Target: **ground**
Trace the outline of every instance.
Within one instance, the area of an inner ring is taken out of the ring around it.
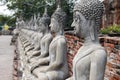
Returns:
[[[12,37],[10,36],[0,36],[0,80],[14,80],[12,79],[13,69],[13,65],[14,51],[14,46],[11,46],[10,43]]]

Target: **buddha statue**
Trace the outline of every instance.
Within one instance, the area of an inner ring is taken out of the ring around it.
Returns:
[[[26,64],[28,60],[29,59],[28,56],[29,55],[33,52],[35,51],[35,54],[37,50],[37,54],[39,49],[40,51],[40,42],[43,36],[43,31],[41,29],[37,29],[40,31],[38,32],[39,31],[35,32],[35,30],[29,40],[29,42],[24,45],[26,45],[25,48],[25,52],[24,52],[26,59],[25,57]],[[30,30],[29,32],[31,32]]]
[[[33,63],[36,62],[34,63],[38,62],[39,57],[40,58],[43,58],[49,55],[48,52],[49,54],[49,45],[52,40],[53,37],[52,36],[49,30],[49,27],[48,27],[50,23],[50,18],[47,13],[47,7],[45,7],[45,11],[42,18],[40,20],[39,26],[41,26],[41,30],[43,30],[43,36],[40,42],[40,46],[41,50],[35,50],[38,51],[38,52],[34,52],[30,53],[31,54],[27,56],[31,59],[28,60]],[[34,55],[35,55],[39,52],[40,54],[40,55],[35,57]]]
[[[100,45],[98,37],[98,31],[101,24],[101,22],[103,11],[103,3],[98,0],[78,0],[75,4],[74,9],[73,22],[71,26],[74,27],[74,31],[76,35],[80,38],[83,38],[84,40],[83,46],[79,49],[73,60],[73,77],[72,77],[66,80],[104,80],[104,75],[107,58],[107,55],[105,49]]]
[[[13,36],[11,40],[11,44],[15,44],[16,41],[19,34],[19,18],[17,16],[16,23],[16,27],[13,31]]]
[[[66,41],[64,34],[64,30],[63,29],[65,25],[66,14],[63,11],[59,5],[58,6],[56,10],[53,14],[51,18],[51,25],[50,23],[51,32],[55,34],[55,35],[51,43],[50,42],[49,51],[49,56],[45,58],[40,60],[41,62],[41,64],[36,68],[32,71],[33,75],[35,75],[38,80],[65,80],[68,76],[68,71],[67,56],[66,58],[67,54],[67,50]],[[48,63],[48,65],[43,65],[46,63]]]
[[[33,76],[29,73],[31,73],[31,69],[35,68],[37,65],[38,63],[39,65],[39,61],[41,58],[45,58],[48,57],[49,53],[49,46],[53,38],[52,34],[50,33],[49,26],[50,22],[50,18],[47,13],[47,12],[46,8],[45,11],[42,18],[41,18],[39,22],[41,22],[38,24],[42,27],[40,27],[42,31],[43,29],[43,36],[40,42],[40,50],[35,50],[30,52],[27,56],[28,57],[27,70],[25,71],[28,71],[29,75],[27,73],[28,78],[31,78]]]
[[[37,24],[39,24],[39,20],[41,19],[41,16],[39,12],[37,15]]]
[[[25,48],[31,45],[32,43],[33,45],[33,40],[35,36],[34,31],[32,30],[28,30],[32,28],[31,27],[33,27],[33,21],[34,21],[33,17],[32,17],[27,25],[30,26],[28,27],[26,26],[27,29],[22,29],[22,31],[25,35],[23,36],[27,39],[23,42],[24,49]],[[28,49],[29,51],[29,48]],[[26,51],[27,51],[27,50],[26,49]]]
[[[26,47],[25,52],[27,54],[29,54],[29,51],[34,50],[32,51],[37,50],[41,49],[40,48],[39,42],[40,42],[43,36],[43,32],[40,28],[38,24],[37,25],[36,17],[34,15],[34,19],[33,22],[34,20],[33,27],[35,28],[31,29],[35,32],[32,34],[30,41],[31,39],[31,41],[27,43],[25,49]],[[29,45],[29,46],[28,47],[28,45]]]
[[[28,38],[26,39],[29,41],[25,42],[24,46],[25,44],[24,49],[25,47],[24,52],[22,56],[23,57],[22,60],[23,69],[22,72],[23,72],[22,79],[26,79],[26,77],[29,77],[29,73],[27,68],[28,62],[27,62],[29,58],[28,57],[29,54],[36,51],[37,49],[37,51],[40,50],[39,46],[41,45],[39,45],[41,40],[43,36],[43,32],[45,32],[40,28],[42,27],[39,28],[38,26],[36,32],[35,30],[35,26],[33,30],[33,27],[32,30],[27,30],[26,29],[22,32],[26,32],[27,31],[27,33],[26,34]]]
[[[24,26],[25,24],[25,23],[23,19],[23,17],[21,17],[20,20],[20,27],[26,27]]]
[[[24,49],[25,48],[31,45],[32,43],[34,32],[35,31],[23,30],[25,31],[21,31],[25,34],[22,36],[26,39],[22,42],[23,44]]]

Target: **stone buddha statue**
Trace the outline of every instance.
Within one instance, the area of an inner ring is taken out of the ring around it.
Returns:
[[[33,16],[32,16],[28,23],[28,27],[30,31],[31,30],[33,26],[32,22],[33,24]]]
[[[66,39],[65,39],[63,27],[66,25],[64,25],[65,23],[66,15],[61,8],[61,6],[60,8],[58,4],[58,7],[54,13],[53,14],[51,18],[51,25],[50,23],[51,32],[55,34],[55,36],[50,44],[49,49],[49,57],[47,57],[43,59],[39,60],[41,61],[41,64],[36,68],[32,71],[33,75],[37,76],[37,79],[40,80],[65,80],[68,76],[68,71],[67,56],[66,58],[67,52]],[[46,64],[44,63],[48,63],[48,65],[45,65]],[[40,65],[43,64],[44,64],[44,65]]]
[[[17,16],[16,21],[16,27],[13,31],[13,36],[11,40],[11,44],[15,44],[16,41],[19,34],[19,29],[20,31],[19,26],[19,18]]]
[[[19,18],[17,16],[16,21],[16,27],[18,30],[19,26]]]
[[[101,20],[103,12],[103,4],[98,0],[79,0],[75,3],[74,10],[74,18],[73,22],[71,26],[74,27],[75,34],[80,38],[82,38],[84,39],[84,43],[83,45],[78,51],[76,55],[73,60],[73,77],[72,77],[66,80],[104,80],[104,75],[107,58],[107,55],[105,50],[100,44],[98,38],[98,31],[101,24]]]
[[[35,63],[39,61],[36,59],[43,58],[49,55],[48,52],[49,54],[49,45],[52,40],[52,38],[53,38],[51,34],[48,26],[49,26],[50,22],[50,18],[47,13],[47,8],[45,8],[45,11],[42,18],[40,20],[39,26],[41,26],[41,29],[39,30],[43,30],[43,36],[40,42],[40,46],[41,50],[38,50],[40,51],[36,50],[37,51],[40,53],[40,55],[36,57],[34,55],[38,54],[37,53],[37,52],[34,52],[29,55],[30,59],[29,61],[34,63],[35,61]]]
[[[29,45],[30,46],[26,46],[26,48],[25,52],[27,55],[27,52],[34,49],[35,50],[39,50],[40,46],[39,43],[43,36],[43,33],[41,29],[40,30],[38,23],[37,25],[37,20],[35,16],[34,14],[33,24],[32,22],[33,25],[31,26],[35,27],[31,29],[35,32],[32,34],[32,35],[30,40],[32,40],[25,45]]]
[[[23,29],[22,31],[26,33],[24,34],[28,35],[24,37],[26,37],[26,39],[23,43],[24,48],[25,52],[24,51],[25,55],[27,55],[28,52],[34,50],[38,49],[38,45],[40,45],[38,43],[40,39],[41,39],[43,35],[41,31],[41,33],[36,32],[34,27],[34,31],[32,30]],[[33,19],[31,20],[35,22],[36,19]],[[33,26],[32,24],[31,26]],[[37,29],[36,28],[36,30],[37,30]]]
[[[36,33],[37,32],[32,31],[28,31],[27,35],[28,33],[29,35],[28,36],[26,41],[28,41],[24,43],[25,53],[27,53],[29,51],[34,49],[35,44],[36,40],[35,41]],[[34,34],[31,35],[32,32]],[[29,33],[30,33],[31,34],[29,34]],[[30,36],[31,36],[31,37],[30,38]]]
[[[35,32],[35,26],[33,30],[33,27],[32,30],[27,30],[27,36],[28,36],[27,40],[29,40],[24,44],[25,46],[24,47],[25,49],[22,60],[23,64],[23,66],[24,70],[22,71],[23,73],[22,79],[26,79],[24,78],[29,77],[29,71],[27,65],[28,67],[28,59],[29,59],[28,55],[30,55],[32,53],[38,53],[40,49],[39,45],[40,47],[40,42],[43,36],[44,30],[43,32],[42,26],[38,27],[37,25],[37,29]],[[25,30],[24,32],[26,32]]]
[[[20,22],[20,27],[26,27],[24,26],[25,24],[25,23],[22,16],[21,15]]]
[[[27,29],[23,29],[22,32],[25,32],[26,36],[25,34],[26,40],[22,43],[24,44],[24,48],[25,48],[31,45],[35,36],[34,35],[34,31],[29,29],[31,29],[32,26],[33,28],[33,20],[34,22],[33,16],[28,23],[27,25],[30,27],[25,26],[27,27]]]
[[[33,35],[34,31],[26,30],[22,30],[23,34],[24,32],[24,37],[27,39],[22,43],[24,44],[24,48],[25,48],[30,45],[31,45],[32,40],[31,42],[32,39],[33,41]]]
[[[42,39],[39,41],[40,45],[40,49],[39,50],[35,50],[35,49],[31,51],[30,50],[27,54],[28,62],[25,64],[27,64],[26,67],[26,72],[24,73],[28,73],[25,75],[29,76],[26,78],[31,78],[30,75],[31,77],[30,73],[32,71],[30,71],[32,66],[33,67],[36,66],[34,65],[39,63],[38,59],[40,58],[44,58],[48,56],[49,54],[49,46],[52,40],[52,37],[53,39],[51,32],[50,34],[49,26],[50,22],[50,18],[47,13],[47,7],[45,7],[45,10],[43,16],[39,21],[39,27],[40,25],[39,30],[41,30],[43,34],[43,35]],[[33,63],[35,64],[32,64]]]
[[[37,22],[39,25],[39,21],[41,18],[41,16],[39,12],[37,15]]]
[[[18,17],[16,19],[16,27],[14,31],[15,31],[14,34],[18,34],[19,31],[18,31],[20,27],[19,25],[19,21],[20,21]]]

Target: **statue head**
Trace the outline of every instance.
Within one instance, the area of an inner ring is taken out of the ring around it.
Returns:
[[[37,15],[37,24],[39,24],[39,20],[41,19],[41,16],[39,12]]]
[[[25,20],[24,22],[22,15],[19,22],[19,26],[22,28],[26,28],[25,25]]]
[[[40,18],[41,16],[39,12],[37,15],[37,18]]]
[[[98,30],[101,24],[101,22],[103,11],[103,3],[101,1],[97,0],[79,0],[77,1],[76,2],[74,8],[74,15],[73,13],[74,17],[74,20],[72,24],[73,27],[74,25],[75,29],[75,33],[84,37],[86,33],[87,34],[88,33],[94,41],[95,35],[96,33],[97,35],[97,30]]]
[[[66,21],[66,13],[61,9],[62,8],[58,6],[54,13],[53,14],[51,18],[51,24],[50,25],[52,33],[53,32],[55,32],[55,33],[64,28]]]
[[[20,28],[19,27],[19,18],[17,16],[16,21],[15,25],[16,23],[16,29]]]
[[[42,17],[39,21],[39,31],[44,31],[44,30],[49,28],[50,20],[50,18],[48,14],[47,13],[47,9],[46,7],[44,13]]]

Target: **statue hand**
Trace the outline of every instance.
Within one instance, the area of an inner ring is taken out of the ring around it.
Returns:
[[[66,79],[67,80],[73,80],[73,76]]]
[[[35,62],[31,64],[31,71],[32,71],[39,66],[39,64]]]
[[[43,73],[48,72],[48,67],[42,67],[40,71],[41,72]]]

